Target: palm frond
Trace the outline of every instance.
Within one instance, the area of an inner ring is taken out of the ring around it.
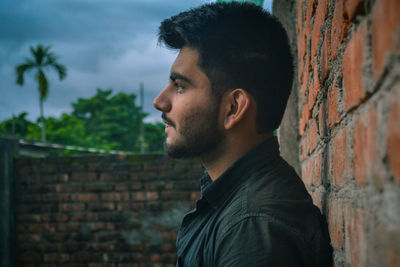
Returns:
[[[24,74],[25,72],[30,70],[35,65],[30,62],[28,62],[19,65],[15,67],[15,71],[17,76],[16,82],[17,84],[22,86],[24,83]]]
[[[57,56],[53,53],[51,52],[47,54],[46,57],[46,61],[42,64],[47,66],[49,65],[53,65],[56,62],[57,58]]]
[[[63,65],[61,64],[55,63],[51,65],[56,69],[56,70],[58,73],[60,81],[61,80],[62,80],[66,77],[67,73],[67,68]]]
[[[51,46],[43,46],[42,44],[38,44],[36,47],[36,49],[32,46],[30,46],[30,50],[32,54],[35,59],[36,64],[39,65],[41,65],[45,62],[43,62],[48,53],[49,49],[50,51]]]

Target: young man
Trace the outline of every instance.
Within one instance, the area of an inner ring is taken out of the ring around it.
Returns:
[[[199,156],[207,172],[201,180],[201,199],[196,202],[196,208],[184,217],[178,236],[177,245],[178,257],[177,266],[284,266],[330,266],[332,253],[326,226],[319,210],[315,207],[301,180],[292,168],[280,157],[278,144],[273,132],[280,124],[291,88],[293,76],[292,59],[286,34],[280,23],[272,16],[253,4],[232,3],[209,4],[181,13],[162,22],[159,31],[159,41],[180,52],[171,68],[169,85],[154,99],[154,106],[162,112],[167,137],[165,143],[167,153],[174,158]]]

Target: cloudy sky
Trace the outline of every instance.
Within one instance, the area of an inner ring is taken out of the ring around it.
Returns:
[[[103,89],[112,88],[116,91],[139,94],[139,84],[143,81],[145,88],[145,102],[144,111],[150,113],[148,121],[160,121],[160,114],[152,106],[152,100],[168,81],[170,66],[177,53],[158,46],[156,41],[158,25],[162,20],[189,8],[197,6],[213,0],[70,0],[0,0],[0,121],[24,111],[28,111],[28,119],[35,120],[39,115],[39,98],[32,72],[25,76],[25,84],[21,87],[16,85],[14,67],[23,62],[25,57],[30,57],[29,46],[38,44],[51,45],[53,50],[59,57],[58,61],[66,66],[68,70],[67,78],[60,82],[55,73],[50,71],[48,75],[50,87],[50,94],[44,105],[45,116],[58,116],[65,112],[71,111],[71,102],[75,102],[78,97],[92,97],[98,87]],[[264,0],[264,9],[271,10],[272,0]]]

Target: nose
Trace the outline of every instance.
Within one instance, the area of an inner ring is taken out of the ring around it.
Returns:
[[[171,108],[171,103],[168,97],[167,90],[167,88],[164,89],[164,90],[160,92],[158,96],[157,95],[153,101],[153,106],[157,109],[163,112],[169,112]]]

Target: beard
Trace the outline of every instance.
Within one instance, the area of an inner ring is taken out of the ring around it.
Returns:
[[[215,150],[222,139],[223,135],[221,131],[218,127],[218,105],[211,105],[214,107],[194,111],[182,119],[181,128],[178,133],[181,137],[171,144],[164,143],[165,150],[170,157],[175,158],[186,158],[200,156]]]

